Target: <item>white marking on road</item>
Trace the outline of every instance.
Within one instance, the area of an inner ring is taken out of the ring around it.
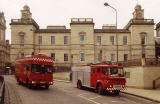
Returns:
[[[89,98],[90,99],[95,99],[100,97],[102,96],[95,96],[97,97]]]
[[[79,94],[78,96],[84,99],[96,104],[102,104],[98,102],[91,100],[99,97],[101,96],[97,96],[92,98],[87,98],[81,95],[88,94],[86,93],[82,93],[84,94]],[[107,104],[107,103],[106,102],[106,104]]]
[[[110,101],[113,102],[119,102],[117,101]]]

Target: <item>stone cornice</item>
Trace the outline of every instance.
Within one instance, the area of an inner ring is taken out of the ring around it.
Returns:
[[[129,33],[131,32],[125,29],[94,29],[94,33]]]
[[[39,25],[32,19],[12,19],[10,25],[33,25],[37,28],[35,29],[39,29]]]
[[[69,29],[38,29],[40,30],[36,30],[35,33],[71,33],[71,30]]]
[[[123,28],[128,30],[129,29],[131,25],[154,25],[154,20],[152,19],[131,19],[128,24]]]

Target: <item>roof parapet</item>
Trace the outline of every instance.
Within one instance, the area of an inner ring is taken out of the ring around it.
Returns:
[[[154,25],[154,20],[152,19],[131,19],[128,24],[123,28],[125,29],[129,29],[131,25]]]
[[[47,29],[66,29],[66,26],[47,26]]]
[[[69,24],[95,24],[93,22],[93,18],[71,18],[71,23]]]
[[[116,26],[113,24],[103,24],[102,29],[116,29]]]

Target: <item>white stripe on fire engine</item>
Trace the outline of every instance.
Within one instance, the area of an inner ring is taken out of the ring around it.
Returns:
[[[54,62],[52,60],[48,59],[42,59],[38,58],[34,58],[31,60],[43,61],[50,62]]]

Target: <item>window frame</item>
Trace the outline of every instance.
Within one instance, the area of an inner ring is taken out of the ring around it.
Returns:
[[[102,44],[102,40],[101,36],[97,36],[97,45],[101,45]]]
[[[80,44],[85,44],[85,35],[84,34],[80,34]],[[82,39],[82,37],[83,37],[83,38]]]
[[[51,36],[51,45],[55,45],[55,36]]]
[[[98,53],[97,58],[98,62],[101,62],[102,60],[102,53]]]
[[[20,44],[24,44],[24,35],[20,35]]]
[[[38,44],[41,45],[42,45],[42,36],[38,36]]]
[[[114,45],[115,40],[115,36],[110,36],[110,44],[113,45]]]
[[[114,62],[115,60],[115,54],[111,54],[111,62]],[[112,59],[113,59],[113,60],[112,61]]]
[[[68,43],[68,36],[64,36],[64,45],[67,45]]]
[[[53,61],[55,61],[55,53],[51,53],[51,58],[52,56]]]
[[[124,54],[124,61],[127,62],[128,60],[128,54]]]
[[[123,45],[127,45],[128,43],[128,37],[127,36],[123,36]]]
[[[67,62],[68,60],[68,54],[66,53],[64,53],[64,61]]]
[[[85,61],[85,53],[80,53],[80,61],[83,62]]]

